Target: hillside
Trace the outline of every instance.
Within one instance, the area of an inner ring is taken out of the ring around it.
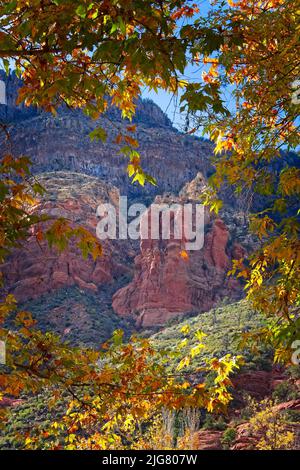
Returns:
[[[270,355],[267,351],[259,351],[255,354],[247,350],[241,350],[239,346],[241,339],[242,333],[260,327],[263,323],[263,318],[249,306],[245,300],[242,301],[217,307],[207,312],[190,317],[173,319],[160,331],[152,336],[152,340],[157,348],[175,351],[182,340],[184,336],[189,338],[188,346],[181,349],[183,353],[196,344],[195,332],[199,330],[207,335],[202,339],[205,347],[202,351],[200,356],[195,357],[191,369],[202,363],[203,359],[214,357],[221,357],[229,353],[235,355],[244,355],[247,368],[264,368],[269,369],[271,364]],[[189,326],[189,333],[185,335],[180,330],[185,326]],[[176,363],[176,359],[170,362],[171,367],[175,367]]]
[[[167,1],[7,0],[0,4],[0,450],[100,451],[92,457],[104,465],[151,466],[204,463],[202,450],[300,450],[300,139],[299,112],[300,98],[299,0],[235,0]],[[87,464],[89,451],[81,455]],[[144,451],[140,459],[134,451]]]
[[[133,329],[132,325],[114,313],[111,307],[111,286],[108,285],[105,290],[100,291],[96,296],[94,293],[82,290],[75,286],[64,288],[42,295],[35,299],[26,302],[20,305],[25,310],[30,311],[37,322],[38,327],[43,331],[52,331],[59,334],[63,340],[75,346],[92,347],[98,349],[103,342],[110,338],[114,330],[119,329],[123,329],[127,338]]]

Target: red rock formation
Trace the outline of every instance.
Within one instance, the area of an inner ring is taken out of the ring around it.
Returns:
[[[229,230],[221,219],[210,220],[210,216],[206,212],[205,216],[207,231],[202,249],[188,252],[188,256],[181,254],[185,247],[185,233],[178,239],[171,236],[171,240],[154,240],[149,239],[141,240],[140,247],[140,253],[135,259],[135,273],[133,281],[128,285],[118,291],[113,298],[113,307],[116,313],[123,316],[135,316],[137,325],[144,327],[163,324],[170,318],[187,312],[208,310],[225,295],[232,298],[238,298],[241,288],[240,284],[229,279],[226,274],[232,257],[232,252],[229,246]],[[151,208],[141,219],[141,232],[147,232],[142,225],[150,220]],[[155,202],[171,202],[158,197]],[[174,202],[185,202],[184,196]],[[174,213],[174,220],[179,214]],[[152,231],[149,225],[148,232]]]
[[[129,285],[117,292],[113,299],[113,308],[120,316],[135,316],[137,325],[144,327],[163,324],[170,318],[187,312],[208,310],[225,296],[235,299],[239,297],[241,289],[238,282],[228,278],[226,274],[231,260],[233,251],[241,253],[243,249],[242,245],[233,244],[231,248],[229,229],[221,219],[213,219],[205,212],[206,231],[203,249],[189,252],[189,256],[183,256],[182,251],[185,247],[185,233],[180,237],[163,240],[142,239],[140,245],[140,253],[134,260],[134,279]],[[76,285],[81,289],[96,292],[103,284],[112,283],[125,273],[132,273],[132,261],[135,254],[135,245],[128,240],[103,242],[104,255],[95,262],[90,258],[84,261],[74,241],[67,250],[61,253],[50,249],[44,240],[38,242],[33,234],[23,246],[15,251],[3,267],[8,291],[13,293],[19,301],[31,299],[60,288]],[[37,211],[55,217],[64,217],[76,225],[81,224],[94,232],[97,223],[96,210],[99,203],[110,202],[117,208],[119,193],[117,189],[89,176],[69,172],[45,173],[39,176],[40,181],[47,191],[46,195],[40,201]],[[191,197],[197,197],[203,188],[204,182],[201,174],[190,185],[186,185],[186,196],[183,191],[179,198],[157,198],[155,202],[189,202]],[[150,216],[150,210],[143,215],[141,230]],[[173,214],[175,220],[180,216],[180,210]]]
[[[236,438],[231,448],[233,450],[254,450],[257,440],[258,439],[251,435],[251,432],[249,423],[242,423],[241,425],[237,426],[236,431],[237,433]]]
[[[236,436],[230,448],[232,450],[255,450],[258,441],[262,436],[252,432],[251,427],[249,422],[244,422],[238,425],[236,421],[233,421],[228,424],[229,427],[234,428],[236,432]],[[193,441],[196,450],[222,450],[222,439],[223,431],[218,431],[211,429],[207,429],[205,430],[201,430],[195,433]],[[241,374],[244,380],[252,378],[253,379],[255,375],[258,381],[260,379],[264,382],[268,381],[269,386],[272,382],[272,376],[280,372],[274,371],[269,373],[262,371],[253,371],[248,374]],[[272,407],[275,412],[280,412],[288,410],[300,411],[300,399],[297,399],[281,403]],[[285,430],[293,433],[295,437],[293,448],[298,449],[300,442],[300,423],[286,423]],[[269,388],[268,390],[269,394],[271,391]],[[263,392],[267,392],[266,388]]]
[[[21,248],[16,249],[3,268],[4,273],[9,291],[13,293],[19,301],[26,300],[37,297],[47,292],[67,286],[77,285],[81,289],[96,292],[101,285],[112,281],[114,276],[118,277],[127,272],[128,257],[116,242],[113,248],[110,242],[103,242],[103,255],[94,262],[91,257],[85,260],[76,245],[76,241],[70,243],[68,249],[59,254],[56,249],[50,250],[46,241],[37,241],[34,233],[24,244]],[[82,225],[94,233],[97,225],[96,210],[99,203],[110,202],[117,206],[119,194],[117,189],[107,185],[92,177],[73,173],[59,172],[41,175],[38,179],[48,192],[40,203],[36,210],[54,217],[65,217],[72,223]]]
[[[204,259],[209,265],[213,265],[217,269],[224,271],[229,267],[229,258],[226,252],[227,243],[229,238],[229,233],[228,229],[222,220],[216,219],[213,224],[212,230],[207,234],[205,246]]]

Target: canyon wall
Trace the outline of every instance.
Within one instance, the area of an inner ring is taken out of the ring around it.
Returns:
[[[242,285],[237,280],[226,276],[233,258],[241,258],[245,256],[251,245],[252,241],[247,234],[247,224],[242,214],[227,211],[225,217],[227,224],[220,218],[214,216],[206,209],[204,220],[204,246],[200,249],[188,251],[185,249],[187,240],[184,228],[180,237],[175,238],[174,229],[170,240],[164,240],[161,235],[158,239],[141,239],[140,246],[140,253],[136,256],[134,264],[134,277],[131,283],[121,289],[114,294],[112,303],[114,311],[122,316],[134,318],[138,327],[147,327],[166,323],[170,318],[192,312],[207,311],[219,302],[225,297],[235,301],[242,296]],[[180,204],[198,202],[198,189],[204,181],[200,173],[181,193],[178,198],[162,197],[157,197],[153,203]],[[141,218],[140,233],[151,232],[151,205],[146,214]],[[179,209],[170,214],[174,219],[182,214]],[[144,224],[148,225],[145,230]]]

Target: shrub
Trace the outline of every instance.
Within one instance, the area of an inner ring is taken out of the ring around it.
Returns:
[[[206,416],[202,429],[207,429],[223,431],[226,429],[226,424],[223,417],[221,416],[217,418],[213,415],[208,413]]]
[[[272,395],[273,399],[281,401],[286,401],[296,399],[298,398],[298,394],[293,385],[288,381],[284,381],[276,386],[274,391]]]
[[[231,445],[234,441],[236,438],[237,433],[235,429],[228,427],[224,432],[221,439],[221,442],[224,449],[229,449]]]
[[[300,411],[298,410],[286,410],[285,413],[285,415],[287,422],[292,423],[299,423],[300,421]]]
[[[293,365],[288,368],[288,373],[291,378],[295,380],[300,379],[300,366],[298,365]]]

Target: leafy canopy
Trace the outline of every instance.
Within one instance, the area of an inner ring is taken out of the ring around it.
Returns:
[[[287,0],[216,1],[207,19],[199,17],[197,6],[185,1],[104,0],[100,1],[42,0],[0,1],[0,56],[7,70],[12,61],[23,82],[18,99],[29,105],[39,105],[52,112],[63,102],[68,106],[82,108],[94,119],[112,103],[120,109],[124,118],[131,118],[135,110],[135,101],[144,86],[154,90],[161,88],[174,93],[183,86],[182,105],[195,120],[195,127],[201,125],[215,142],[215,169],[207,202],[217,208],[221,205],[214,200],[223,184],[229,184],[241,195],[246,191],[269,197],[267,209],[253,217],[252,226],[262,241],[261,247],[248,260],[237,260],[232,270],[247,280],[248,295],[255,305],[273,319],[271,326],[260,334],[277,345],[277,359],[285,359],[294,339],[299,336],[299,240],[298,201],[300,182],[299,168],[287,162],[276,174],[274,164],[283,160],[281,149],[297,149],[300,139],[297,125],[298,105],[294,84],[299,77],[299,41],[298,2]],[[149,395],[156,410],[163,405],[178,406],[187,403],[213,410],[230,399],[227,390],[228,376],[235,364],[229,359],[215,360],[209,365],[218,372],[214,388],[194,387],[189,383],[167,378],[155,359],[155,355],[147,341],[134,339],[129,345],[115,344],[109,349],[102,368],[97,362],[100,357],[93,351],[72,350],[50,334],[43,335],[34,329],[34,322],[26,311],[15,316],[16,330],[1,329],[1,337],[8,342],[10,354],[7,368],[0,378],[4,393],[17,395],[23,391],[35,391],[50,383],[68,391],[73,398],[66,418],[60,425],[54,424],[45,437],[55,435],[56,430],[67,433],[67,446],[103,448],[116,444],[125,426],[133,436],[137,419],[143,412],[146,421],[150,416]],[[14,159],[9,155],[2,161],[1,172],[5,176],[0,188],[1,204],[1,252],[2,258],[21,239],[26,237],[31,226],[37,223],[28,208],[33,202],[19,178],[27,173],[28,160]],[[135,139],[119,136],[120,143],[125,139],[129,175],[142,184],[149,178],[142,170]],[[80,230],[62,226],[63,221],[56,221],[55,231],[62,234],[60,248],[64,248],[68,239],[73,235],[82,236],[84,252],[93,246],[92,240]],[[210,68],[190,84],[180,79],[188,62],[195,64],[206,63]],[[7,297],[0,308],[3,321],[15,308],[14,298]],[[200,350],[200,345],[181,361],[180,368],[184,369]],[[228,110],[223,103],[224,88],[232,92],[233,101]],[[91,425],[96,422],[101,424],[100,434],[93,433]],[[103,131],[98,129],[91,137],[105,139]],[[59,435],[56,445],[51,436],[49,447],[61,444]],[[34,446],[37,442],[29,437],[26,446]],[[56,238],[50,230],[48,240],[53,242]],[[12,171],[18,172],[16,177],[7,176]],[[81,428],[88,430],[82,438]],[[94,256],[101,254],[96,246]]]

